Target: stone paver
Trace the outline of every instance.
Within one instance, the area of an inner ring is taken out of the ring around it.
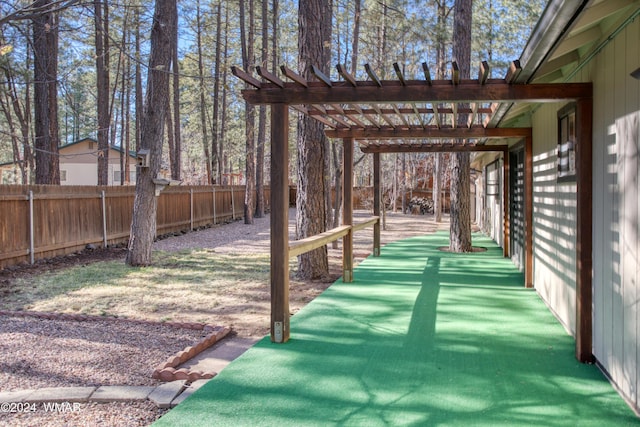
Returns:
[[[10,391],[0,392],[0,402],[5,403],[22,402],[26,400],[24,399],[37,390],[27,389],[29,390]]]
[[[224,369],[229,363],[237,358],[258,341],[257,338],[226,337],[209,348],[179,366],[179,368],[185,368],[191,371],[213,372],[218,373]]]
[[[148,399],[154,403],[160,408],[167,408],[171,407],[171,403],[182,391],[186,383],[186,380],[177,380],[179,381],[174,381],[163,384],[157,387],[149,394]]]
[[[29,402],[87,402],[96,389],[96,387],[66,387],[64,388],[44,388],[36,390],[24,399]]]
[[[197,380],[188,387],[179,395],[171,402],[171,408],[177,405],[183,401],[193,393],[209,381],[207,380]]]
[[[123,401],[146,400],[151,393],[156,388],[152,386],[101,386],[91,395],[90,400],[96,402],[112,402]]]

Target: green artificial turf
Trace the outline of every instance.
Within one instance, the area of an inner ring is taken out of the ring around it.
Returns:
[[[316,426],[341,425],[372,426],[496,426],[602,426],[639,424],[637,418],[595,366],[579,364],[574,357],[574,343],[534,291],[523,288],[523,276],[492,241],[476,234],[473,245],[487,247],[486,253],[452,254],[437,251],[438,247],[448,245],[448,235],[440,233],[397,242],[384,247],[380,258],[369,257],[355,269],[354,282],[347,285],[340,280],[291,319],[291,340],[285,344],[272,344],[267,336],[226,368],[219,375],[154,424],[158,426]]]

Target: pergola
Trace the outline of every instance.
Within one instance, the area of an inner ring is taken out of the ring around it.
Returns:
[[[504,240],[504,255],[509,256],[509,141],[525,141],[525,205],[524,214],[525,266],[525,286],[533,287],[533,168],[532,131],[531,127],[503,128],[496,127],[502,113],[514,103],[533,103],[575,101],[577,120],[576,177],[577,183],[577,216],[576,357],[583,362],[591,361],[591,160],[592,85],[587,83],[537,84],[515,84],[520,68],[517,61],[512,64],[504,79],[489,79],[489,65],[485,61],[480,66],[477,79],[460,79],[456,62],[452,63],[451,80],[433,80],[426,64],[422,64],[423,79],[407,80],[399,65],[394,63],[396,80],[380,80],[369,64],[364,67],[370,80],[358,81],[339,64],[336,68],[343,80],[333,81],[313,66],[311,70],[316,79],[309,81],[285,66],[280,68],[286,81],[261,67],[255,67],[260,80],[244,70],[233,67],[232,73],[252,87],[242,91],[244,99],[251,104],[271,106],[271,337],[273,342],[286,342],[289,338],[289,258],[343,237],[343,281],[352,281],[353,258],[352,235],[354,230],[374,223],[374,256],[379,255],[380,233],[378,217],[380,213],[380,153],[417,152],[457,152],[498,151],[504,154],[503,194]],[[288,147],[290,107],[324,123],[327,137],[343,139],[343,166],[343,226],[301,242],[288,242]],[[353,226],[352,192],[353,182],[353,147],[357,140],[363,153],[373,153],[374,182],[374,219],[364,224]]]

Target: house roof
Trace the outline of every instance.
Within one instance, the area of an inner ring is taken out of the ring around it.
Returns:
[[[58,151],[67,149],[78,145],[87,142],[91,142],[97,144],[96,140],[92,138],[83,138],[76,141],[66,144],[60,146]],[[124,151],[121,147],[112,145],[110,145],[109,148],[118,152],[121,153]],[[0,167],[12,166],[16,163],[12,161],[10,162],[0,163]],[[135,150],[129,150],[129,156],[136,159],[136,154]]]
[[[86,137],[88,138],[83,138],[73,142],[59,146],[59,150],[63,150],[77,145],[85,142],[89,142],[97,144],[97,139]],[[113,145],[109,145],[109,148],[121,153],[125,151],[119,146]],[[135,150],[129,150],[129,156],[135,158],[136,154]]]
[[[522,71],[516,79],[516,83],[561,83],[569,81],[607,44],[627,25],[640,16],[640,0],[550,0],[523,51],[520,60]],[[495,125],[504,126],[512,126],[521,123],[523,118],[528,117],[530,112],[535,106],[529,103],[503,105],[501,110],[494,117]]]

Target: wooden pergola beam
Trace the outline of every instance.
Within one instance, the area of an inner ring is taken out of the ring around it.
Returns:
[[[525,101],[534,103],[553,102],[591,97],[592,83],[554,83],[523,85],[509,84],[502,80],[498,81],[488,80],[485,85],[480,85],[477,80],[463,80],[457,85],[452,85],[450,81],[433,81],[432,85],[428,85],[422,80],[410,80],[404,85],[398,81],[359,81],[356,88],[346,81],[332,82],[307,82],[308,87],[301,87],[300,83],[285,83],[284,89],[266,82],[258,89],[250,89],[241,91],[246,101],[255,105],[280,103],[295,104],[340,103],[342,104],[397,103],[423,102],[428,103],[466,102],[508,102]],[[331,83],[331,87],[326,86]]]
[[[283,65],[282,64],[281,69],[283,75],[291,80],[296,84],[302,87],[306,88],[310,85],[306,79],[289,68]],[[287,87],[286,83],[284,87]]]
[[[357,86],[357,82],[355,78],[350,74],[347,72],[346,67],[340,64],[336,64],[336,68],[339,74],[348,82],[353,86]]]
[[[461,79],[460,78],[460,74],[459,67],[456,61],[452,61],[451,66],[451,82],[455,85],[461,84],[460,83]]]
[[[425,82],[429,85],[433,84],[432,83],[432,81],[430,71],[428,66],[426,62],[423,62],[422,65],[423,70],[425,78]]]
[[[375,72],[371,66],[368,63],[364,65],[365,69],[365,70],[371,79],[374,84],[378,87],[382,87],[382,81],[380,80]]]
[[[440,144],[405,144],[396,145],[390,144],[371,146],[364,145],[359,149],[364,153],[392,153],[415,152],[476,152],[499,151],[505,151],[508,147],[508,145],[472,145]]]
[[[256,66],[256,72],[262,77],[272,83],[281,88],[284,88],[284,82],[278,77],[270,72],[265,68],[260,66]]]
[[[402,129],[386,127],[377,128],[353,129],[328,129],[324,131],[328,138],[343,138],[352,137],[358,140],[377,139],[383,140],[400,139],[426,139],[449,138],[467,138],[471,139],[492,138],[520,138],[525,137],[530,134],[530,128],[485,128],[481,126],[474,126],[470,128],[438,128],[434,126],[425,128],[421,127],[414,127],[407,129]]]
[[[246,83],[252,86],[257,89],[261,89],[262,83],[250,74],[246,72],[240,68],[232,65],[231,70],[233,75],[242,80]]]

